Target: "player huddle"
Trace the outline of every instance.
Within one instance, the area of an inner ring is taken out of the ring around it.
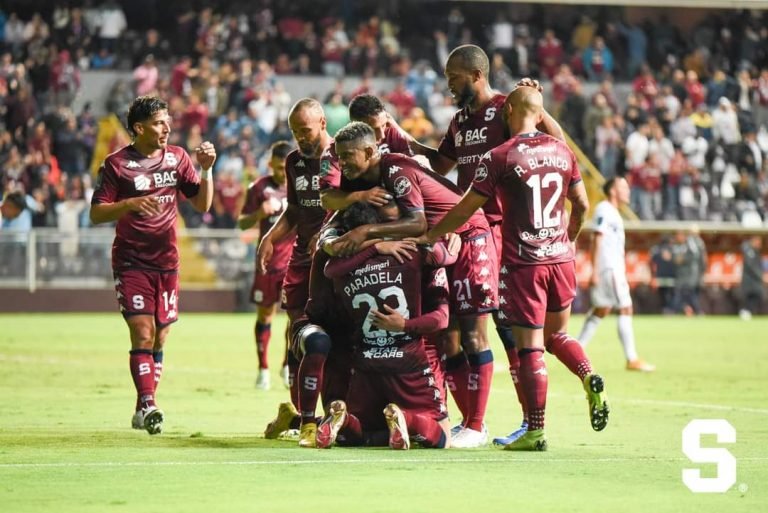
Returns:
[[[253,298],[260,308],[255,331],[261,369],[256,386],[269,387],[266,354],[272,315],[282,286],[281,302],[290,320],[286,362],[291,401],[283,403],[264,434],[272,439],[289,429],[299,429],[299,446],[328,448],[336,444],[407,448],[411,446],[471,448],[487,445],[489,436],[484,421],[493,373],[493,358],[487,334],[490,316],[504,345],[523,418],[520,427],[493,442],[507,450],[546,450],[544,427],[548,381],[543,351],[552,353],[577,377],[586,392],[591,426],[598,432],[606,427],[609,411],[602,378],[594,372],[582,346],[566,332],[575,290],[574,244],[589,205],[578,167],[559,126],[545,111],[536,82],[523,81],[507,96],[494,93],[488,84],[488,58],[478,46],[464,45],[451,52],[444,72],[459,108],[438,148],[425,147],[402,132],[375,96],[359,95],[349,105],[352,122],[330,137],[321,105],[313,99],[300,99],[290,111],[289,124],[298,149],[288,152],[285,141],[273,145],[270,163],[274,173],[252,184],[240,222],[244,228],[260,222],[263,236],[259,244]],[[158,372],[150,363],[170,320],[137,308],[136,292],[117,289],[132,336],[131,367],[139,398],[133,423],[153,433],[161,429],[163,416],[154,403],[154,391],[142,372]],[[134,159],[141,168],[165,160],[169,151],[159,140],[145,160]],[[164,277],[177,269],[177,265],[162,269],[131,262],[141,275]],[[123,163],[119,192],[136,184],[136,169]],[[445,394],[452,393],[462,420],[450,427]],[[122,226],[156,213],[135,210],[118,221],[118,240]],[[94,204],[108,204],[119,197],[96,192]],[[455,166],[458,170],[457,186],[443,176]],[[198,191],[187,185],[180,190],[193,199]],[[145,288],[158,299],[167,291]],[[322,399],[323,416],[317,417],[317,403]],[[116,268],[116,278],[127,274]],[[134,353],[143,357],[134,364]]]
[[[376,97],[362,94],[350,103],[351,122],[330,138],[320,103],[308,98],[295,103],[288,120],[298,147],[286,159],[287,207],[260,243],[257,266],[262,274],[270,270],[276,245],[297,233],[284,281],[284,302],[292,327],[289,366],[291,401],[281,404],[276,417],[264,433],[271,439],[290,429],[299,429],[299,446],[328,448],[334,445],[384,445],[405,450],[413,440],[426,447],[479,447],[489,443],[484,418],[494,368],[486,328],[491,317],[504,344],[522,412],[522,426],[493,441],[508,450],[543,450],[547,381],[543,352],[549,350],[578,376],[587,394],[591,427],[602,431],[609,419],[602,378],[594,373],[582,347],[565,333],[575,290],[574,247],[588,204],[574,156],[562,141],[562,131],[543,108],[541,95],[534,83],[523,82],[507,97],[493,92],[487,84],[488,57],[477,46],[466,45],[453,51],[445,68],[448,85],[460,107],[438,149],[423,146],[402,132]],[[463,419],[451,428],[445,403],[448,390],[453,396]],[[458,164],[457,186],[442,176]],[[323,416],[317,417],[317,404],[322,396]],[[565,210],[566,197],[573,208],[569,217]]]

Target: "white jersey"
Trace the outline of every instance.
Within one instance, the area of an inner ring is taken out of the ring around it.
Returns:
[[[593,223],[593,229],[602,235],[596,261],[597,267],[595,271],[601,274],[607,270],[613,270],[622,275],[626,273],[625,262],[625,234],[623,221],[618,210],[609,201],[602,201],[595,208]]]

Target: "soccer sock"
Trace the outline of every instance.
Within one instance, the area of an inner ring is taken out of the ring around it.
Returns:
[[[468,376],[470,370],[466,354],[462,351],[456,355],[446,358],[445,363],[445,374],[446,386],[450,390],[465,423],[468,416],[469,409]]]
[[[267,353],[271,335],[271,324],[264,324],[257,322],[255,326],[255,332],[259,369],[268,369],[268,362]]]
[[[525,403],[525,395],[519,377],[519,372],[520,362],[511,328],[504,326],[497,326],[496,329],[504,346],[509,363],[509,370],[515,389],[519,403],[523,413],[523,420],[527,423],[527,411]]]
[[[406,410],[402,410],[407,426],[409,435],[415,437],[424,447],[440,448],[444,448],[446,444],[446,438],[445,433],[437,421],[427,415],[411,412]]]
[[[156,394],[163,372],[163,361],[164,355],[162,350],[158,351],[153,351],[152,355],[154,363],[154,367],[155,371],[154,374],[155,392]]]
[[[342,428],[340,428],[337,438],[338,445],[355,446],[364,445],[364,439],[363,430],[359,420],[355,415],[348,413],[346,420]]]
[[[547,351],[556,356],[571,372],[579,377],[582,381],[587,375],[592,373],[591,363],[579,342],[561,331],[552,334],[545,343]]]
[[[632,361],[637,359],[638,357],[635,345],[634,334],[632,324],[632,315],[620,314],[618,317],[618,333],[627,361]]]
[[[476,353],[467,355],[470,371],[468,378],[469,412],[468,417],[465,421],[464,425],[468,428],[477,431],[482,431],[482,427],[486,410],[489,395],[493,373],[493,355],[490,349]]]
[[[546,366],[542,349],[522,349],[519,351],[520,365],[520,376],[526,396],[526,403],[528,406],[528,430],[543,429],[544,425],[546,402],[548,379]]]
[[[129,364],[134,383],[140,403],[140,408],[146,408],[151,406],[155,406],[154,392],[155,388],[155,376],[154,363],[151,350],[137,349],[130,351]]]
[[[302,417],[302,423],[315,423],[315,412],[323,382],[323,370],[331,345],[330,337],[325,332],[316,331],[306,336],[303,344],[305,353],[299,368],[298,379],[300,383],[299,396],[299,411]]]
[[[583,326],[580,334],[578,338],[580,343],[583,347],[587,347],[586,346],[594,335],[601,321],[601,318],[595,315],[590,313],[587,317]]]
[[[292,404],[299,410],[299,385],[297,377],[300,362],[292,352],[288,352],[287,358],[289,386],[290,396]]]

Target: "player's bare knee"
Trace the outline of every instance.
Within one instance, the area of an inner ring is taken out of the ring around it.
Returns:
[[[465,351],[470,354],[474,353],[478,353],[489,349],[489,344],[486,327],[487,321],[487,316],[482,315],[480,316],[464,316],[460,317],[459,321],[461,333],[461,343]]]

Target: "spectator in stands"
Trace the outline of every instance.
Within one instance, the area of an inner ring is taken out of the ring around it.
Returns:
[[[597,93],[592,97],[592,101],[587,109],[583,119],[584,141],[586,144],[586,151],[590,154],[595,154],[597,129],[606,117],[611,117],[613,113],[605,97],[601,93]]]
[[[623,149],[623,140],[618,129],[616,128],[613,114],[604,116],[600,125],[596,128],[595,135],[595,156],[596,154],[599,169],[604,178],[607,180],[616,176],[618,161]]]
[[[133,78],[135,85],[135,89],[137,96],[144,96],[154,92],[156,89],[159,77],[159,71],[152,54],[148,54],[144,59],[141,65],[136,68],[133,72]]]
[[[424,141],[433,136],[434,134],[434,126],[427,118],[423,110],[418,107],[414,107],[411,111],[408,116],[403,119],[400,124],[402,128],[418,141]]]
[[[612,51],[607,47],[603,38],[596,35],[591,45],[584,51],[582,59],[584,72],[588,80],[592,82],[597,82],[612,74],[614,66]]]
[[[635,77],[639,70],[641,70],[640,74],[642,75],[641,67],[646,66],[648,41],[647,35],[639,25],[632,23],[625,25],[620,22],[615,25],[617,30],[626,39],[626,45],[628,61],[626,67],[626,76],[630,78]]]
[[[101,6],[99,17],[99,37],[101,47],[106,48],[112,53],[118,50],[118,42],[127,27],[126,19],[122,9],[116,0],[106,0]]]
[[[758,127],[764,129],[768,129],[768,68],[763,68],[760,72],[759,78],[755,81],[755,97],[756,101],[755,110],[755,121]]]
[[[9,193],[5,196],[0,204],[0,229],[9,229],[11,221],[16,219],[26,210],[26,201],[23,192],[16,191]]]
[[[734,107],[729,99],[725,97],[721,97],[718,101],[718,107],[712,112],[712,142],[722,147],[724,151],[726,163],[735,163],[737,158],[738,145],[741,140],[738,118]]]
[[[564,51],[561,41],[555,35],[554,29],[549,28],[545,30],[543,38],[538,41],[537,52],[537,57],[541,76],[553,80],[555,75],[563,62],[564,56]]]
[[[760,314],[762,311],[762,305],[765,298],[765,288],[764,279],[765,269],[763,264],[762,247],[762,236],[758,235],[753,235],[747,240],[743,242],[741,248],[742,252],[743,266],[740,288],[741,302],[742,302],[739,314],[742,319],[747,320],[751,319],[753,314]]]

